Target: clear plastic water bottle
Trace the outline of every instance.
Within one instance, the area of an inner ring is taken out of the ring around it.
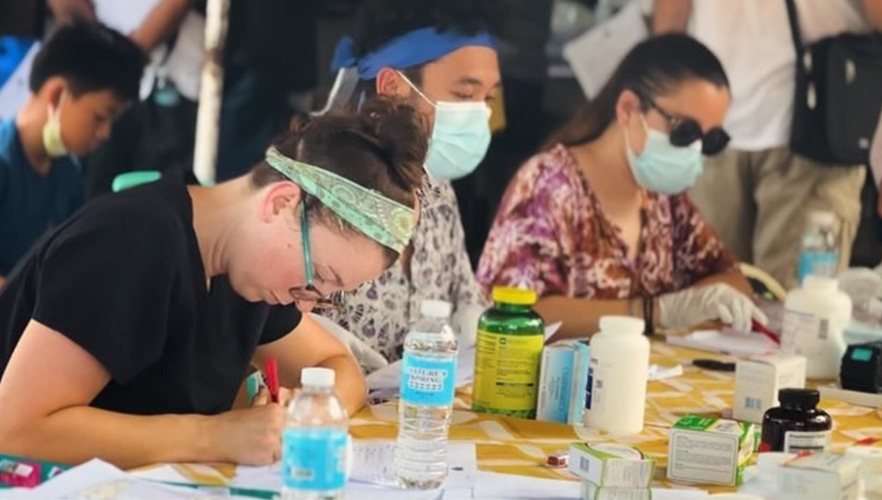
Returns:
[[[811,275],[832,278],[837,276],[839,259],[836,232],[837,220],[834,213],[826,211],[818,211],[810,213],[807,227],[802,239],[799,261],[798,280],[801,285],[804,280],[805,276]]]
[[[421,304],[421,320],[415,324],[405,340],[402,368],[401,399],[399,406],[399,431],[394,460],[396,475],[402,487],[414,489],[435,489],[441,486],[448,472],[447,451],[449,426],[452,412],[458,347],[456,335],[447,321],[451,313],[451,304],[443,301],[427,300]]]
[[[282,466],[283,486],[281,499],[286,500],[336,500],[342,498],[345,482],[348,435],[348,419],[347,414],[334,390],[335,371],[325,368],[307,368],[302,371],[302,389],[289,406],[286,428],[283,434]]]

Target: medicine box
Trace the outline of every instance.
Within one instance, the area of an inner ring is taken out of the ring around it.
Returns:
[[[766,355],[738,361],[736,365],[736,387],[734,405],[734,419],[762,424],[763,415],[768,409],[778,406],[778,390],[785,388],[804,388],[806,376],[806,358],[802,356]]]
[[[776,499],[787,500],[855,500],[859,498],[859,484],[861,464],[861,460],[847,455],[824,453],[819,453],[808,455],[800,455],[784,463],[778,470],[777,477]]]
[[[537,420],[581,425],[583,418],[587,380],[590,361],[590,348],[587,343],[579,341],[568,341],[553,344],[544,348],[541,364],[537,409]]]
[[[603,488],[648,488],[652,477],[653,462],[637,449],[627,446],[614,443],[589,444],[585,443],[575,443],[571,445],[568,467],[570,471],[581,478]]]
[[[600,487],[588,481],[582,481],[581,500],[652,500],[652,490],[649,488],[631,488],[609,487]]]
[[[756,426],[752,423],[691,415],[687,415],[678,421],[671,430],[667,473],[670,480],[694,483],[734,486],[742,483],[744,470],[747,466],[754,452],[756,439]]]

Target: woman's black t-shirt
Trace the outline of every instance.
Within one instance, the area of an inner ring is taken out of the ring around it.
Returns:
[[[111,380],[90,406],[133,414],[193,413],[214,414],[229,410],[258,345],[273,342],[295,329],[302,316],[295,306],[281,307],[244,301],[232,288],[227,276],[213,277],[209,291],[193,225],[192,201],[184,183],[162,181],[95,200],[44,239],[10,276],[0,296],[0,374],[6,370],[11,354],[31,318],[64,335],[91,354],[110,372]]]

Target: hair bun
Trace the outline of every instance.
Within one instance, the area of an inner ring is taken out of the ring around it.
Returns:
[[[376,140],[376,145],[382,156],[388,160],[393,180],[403,188],[412,189],[420,187],[424,174],[423,164],[428,150],[428,129],[427,122],[423,116],[403,99],[380,96],[373,98],[365,102],[359,114],[366,133]]]

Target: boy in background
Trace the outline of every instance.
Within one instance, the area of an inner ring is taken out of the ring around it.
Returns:
[[[76,23],[60,27],[47,41],[35,58],[29,83],[32,94],[13,121],[0,123],[0,288],[17,262],[48,229],[61,223],[82,205],[84,198],[83,179],[77,157],[93,152],[109,136],[112,123],[127,105],[138,98],[139,85],[146,59],[141,49],[127,37],[101,25],[90,23]]]

